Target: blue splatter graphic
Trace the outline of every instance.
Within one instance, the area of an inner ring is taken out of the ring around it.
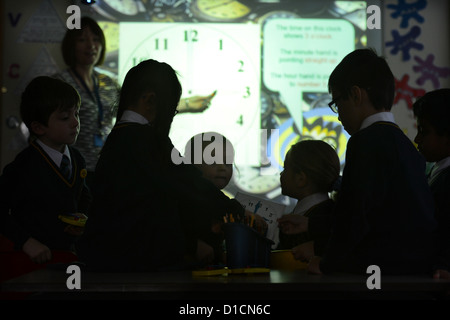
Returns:
[[[398,33],[397,29],[392,31],[393,40],[389,42],[386,42],[386,47],[392,46],[394,48],[390,52],[394,55],[401,51],[402,53],[402,61],[406,61],[410,60],[411,56],[409,52],[412,49],[422,50],[424,48],[423,44],[416,42],[415,39],[420,35],[421,31],[420,27],[416,26],[411,28],[410,32],[402,36]]]
[[[425,19],[417,12],[423,9],[427,6],[427,0],[419,0],[414,3],[405,3],[405,0],[399,0],[397,5],[391,4],[386,6],[387,8],[395,10],[390,16],[395,19],[401,16],[401,21],[400,28],[407,28],[409,24],[409,19],[414,18],[418,23],[423,23]]]
[[[436,89],[440,87],[440,83],[439,78],[445,78],[450,76],[450,68],[438,67],[434,65],[434,60],[435,56],[433,54],[429,54],[425,60],[423,60],[415,55],[414,60],[419,64],[413,67],[414,71],[422,74],[416,81],[417,84],[422,85],[429,79],[432,83],[434,88]]]

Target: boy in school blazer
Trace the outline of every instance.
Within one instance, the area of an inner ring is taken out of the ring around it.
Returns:
[[[333,99],[329,105],[331,109],[339,114],[340,121],[351,136],[347,144],[346,159],[339,199],[335,206],[333,231],[325,253],[321,258],[315,257],[310,261],[309,271],[313,273],[326,273],[337,271],[365,273],[370,265],[378,265],[382,274],[405,274],[429,272],[431,268],[430,262],[435,252],[434,235],[436,226],[433,201],[424,173],[425,163],[413,144],[396,124],[391,111],[394,95],[394,77],[385,60],[370,49],[359,49],[347,55],[332,72],[329,79],[329,89]]]
[[[18,154],[14,161],[6,166],[0,178],[0,233],[14,243],[15,249],[24,251],[35,263],[43,263],[52,259],[52,250],[72,250],[75,242],[81,231],[60,220],[59,216],[65,214],[86,213],[91,199],[89,191],[85,185],[86,167],[84,159],[78,150],[70,146],[76,140],[80,126],[78,115],[80,104],[80,98],[76,89],[61,80],[43,76],[34,79],[29,83],[22,95],[20,109],[22,119],[30,131],[30,145]],[[65,156],[69,161],[62,164]]]

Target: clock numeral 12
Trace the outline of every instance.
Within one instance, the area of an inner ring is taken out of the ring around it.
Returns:
[[[184,33],[184,41],[187,42],[191,41],[192,42],[197,42],[198,40],[198,31],[196,30],[185,30]]]

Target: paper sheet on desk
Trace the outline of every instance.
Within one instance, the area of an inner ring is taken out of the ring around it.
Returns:
[[[235,197],[235,198],[245,209],[257,214],[263,218],[266,222],[268,226],[267,234],[266,237],[274,242],[271,249],[275,249],[278,245],[279,241],[279,230],[277,220],[279,218],[283,215],[286,206],[285,205],[273,202],[260,198],[250,195],[238,192]]]

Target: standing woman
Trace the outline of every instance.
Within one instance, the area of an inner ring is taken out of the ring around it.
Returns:
[[[81,20],[81,29],[68,29],[62,42],[62,52],[63,58],[68,68],[55,76],[71,84],[79,93],[81,97],[80,118],[81,128],[76,145],[86,159],[88,173],[87,180],[88,184],[92,180],[99,154],[106,138],[113,126],[113,107],[119,92],[119,86],[115,78],[110,74],[96,68],[103,63],[105,56],[105,37],[102,30],[95,20],[84,16]]]

